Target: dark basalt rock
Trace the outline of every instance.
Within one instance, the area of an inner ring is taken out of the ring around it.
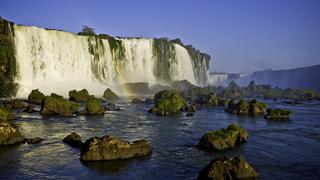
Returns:
[[[10,109],[22,109],[26,107],[26,103],[24,101],[17,99],[15,99],[13,100],[6,103],[5,102],[5,106],[9,108]]]
[[[189,112],[189,113],[186,114],[187,117],[191,117],[195,115],[194,114]]]
[[[83,143],[81,139],[81,136],[74,132],[72,132],[72,133],[63,139],[63,142],[70,145],[71,146],[76,147],[80,147],[84,144]]]
[[[33,106],[28,105],[27,105],[25,109],[22,111],[28,113],[33,113],[38,111],[36,110],[32,107]]]
[[[235,124],[230,124],[227,129],[222,129],[214,131],[210,131],[205,134],[201,139],[198,145],[199,148],[202,149],[213,151],[214,150],[223,150],[231,148],[238,146],[243,143],[247,142],[248,136],[248,132],[244,129]]]
[[[69,100],[79,103],[84,103],[88,102],[89,98],[90,99],[94,97],[91,95],[89,95],[88,91],[85,89],[83,89],[79,91],[75,90],[73,90],[69,91]]]
[[[113,92],[110,88],[108,88],[104,91],[103,98],[110,101],[114,101],[119,99],[118,95]]]
[[[143,139],[137,141],[131,142],[121,140],[111,136],[105,135],[107,136],[99,137],[101,138],[95,137],[91,138],[87,140],[84,144],[81,149],[81,158],[79,158],[83,161],[96,161],[107,160],[126,159],[136,157],[144,156],[148,155],[152,152],[150,144],[145,140]]]
[[[36,138],[27,138],[23,141],[26,143],[31,144],[35,144],[39,143],[45,139],[43,139],[39,137],[34,137]]]
[[[285,104],[294,105],[303,105],[303,103],[298,101],[284,101],[281,103]]]
[[[43,100],[44,102],[45,96],[45,95],[37,89],[33,89],[35,90],[32,90],[30,94],[28,96],[28,102],[31,103],[38,104],[42,104]]]
[[[135,99],[132,99],[131,103],[136,104],[141,104],[146,102],[142,99],[138,98],[133,98]]]
[[[24,137],[20,132],[17,127],[16,128],[13,124],[6,122],[0,122],[0,146],[5,145],[10,145],[14,144],[21,143],[23,142],[25,138]]]
[[[268,109],[267,112],[267,116],[266,114],[265,119],[272,120],[285,120],[289,119],[292,114],[292,111],[280,109]]]
[[[101,101],[101,99],[95,98],[91,98],[91,100],[90,98],[86,104],[86,110],[87,114],[92,115],[100,115],[104,114],[106,109],[105,108],[102,104]]]
[[[255,99],[251,100],[252,101],[241,100],[237,103],[236,103],[232,100],[229,101],[227,109],[225,109],[225,111],[232,114],[243,115],[256,115],[263,114],[266,112],[267,106],[265,103],[260,102]]]
[[[228,156],[230,157],[224,157],[218,158],[210,162],[199,174],[198,179],[201,180],[219,180],[246,179],[258,179],[258,174],[250,164],[244,160],[234,157]]]
[[[71,116],[76,113],[79,107],[79,105],[68,100],[63,98],[62,96],[53,93],[49,96],[45,97],[41,107],[41,114],[48,115],[52,115],[54,114],[62,116]]]

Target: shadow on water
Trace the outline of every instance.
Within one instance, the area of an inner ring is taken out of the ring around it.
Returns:
[[[150,159],[150,156],[145,156],[147,157],[141,157],[126,159],[115,160],[103,161],[81,161],[82,164],[89,169],[104,175],[109,175],[116,174],[120,173],[124,171],[132,165],[132,164],[142,162],[148,159]]]

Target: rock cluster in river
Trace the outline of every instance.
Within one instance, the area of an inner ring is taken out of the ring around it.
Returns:
[[[247,142],[248,136],[248,132],[244,129],[235,124],[231,124],[225,129],[223,128],[219,130],[211,131],[207,132],[201,139],[198,145],[199,148],[207,150],[223,150],[238,146],[243,143]]]
[[[201,180],[209,179],[216,180],[223,180],[230,179],[228,180],[237,179],[258,179],[258,174],[250,164],[244,160],[237,158],[238,157],[226,156],[228,157],[224,157],[218,158],[210,162],[199,174],[198,179]]]
[[[150,144],[145,140],[143,139],[137,141],[131,142],[126,141],[118,139],[114,137],[106,135],[107,136],[99,137],[93,137],[87,140],[83,145],[81,149],[81,158],[79,158],[83,161],[93,161],[110,160],[125,159],[149,155],[152,151]]]
[[[236,103],[232,100],[229,101],[228,106],[225,111],[232,114],[243,115],[256,115],[263,114],[266,112],[267,106],[265,103],[257,101],[258,100],[254,99],[250,101],[243,100],[239,100],[239,101],[240,102]]]
[[[0,120],[0,145],[10,145],[14,144],[21,143],[23,142],[25,138],[24,137],[20,132],[18,128],[13,124],[10,122],[1,122]]]
[[[292,111],[280,109],[268,109],[266,114],[265,119],[272,120],[284,120],[289,119],[292,114]]]

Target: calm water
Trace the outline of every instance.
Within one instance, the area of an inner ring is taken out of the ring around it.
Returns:
[[[224,113],[223,108],[197,110],[194,117],[186,117],[182,114],[171,117],[159,117],[146,112],[152,106],[140,105],[122,104],[124,110],[102,116],[79,116],[70,118],[54,117],[42,118],[37,114],[30,116],[26,115],[20,118],[16,122],[26,137],[34,137],[39,136],[45,139],[42,143],[34,145],[23,144],[19,146],[5,147],[0,147],[0,179],[127,179],[196,179],[199,171],[213,159],[223,155],[232,155],[242,157],[252,164],[259,173],[262,179],[317,179],[320,175],[320,102],[308,102],[301,106],[285,105],[279,103],[269,102],[270,106],[290,109],[295,113],[290,121],[282,122],[273,122],[267,121],[260,117],[255,118],[241,117]],[[84,139],[94,136],[100,136],[108,134],[128,140],[133,140],[144,138],[151,142],[153,149],[152,155],[145,158],[133,159],[124,161],[83,163],[79,161],[79,150],[63,143],[62,139],[73,131],[78,132]],[[227,127],[232,122],[238,123],[249,131],[249,141],[240,147],[223,152],[208,153],[198,150],[195,146],[206,131]]]

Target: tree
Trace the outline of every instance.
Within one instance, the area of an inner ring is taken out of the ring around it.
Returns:
[[[84,27],[83,25],[82,31],[77,34],[81,35],[90,36],[95,36],[96,34],[93,28],[90,27],[86,25]]]

